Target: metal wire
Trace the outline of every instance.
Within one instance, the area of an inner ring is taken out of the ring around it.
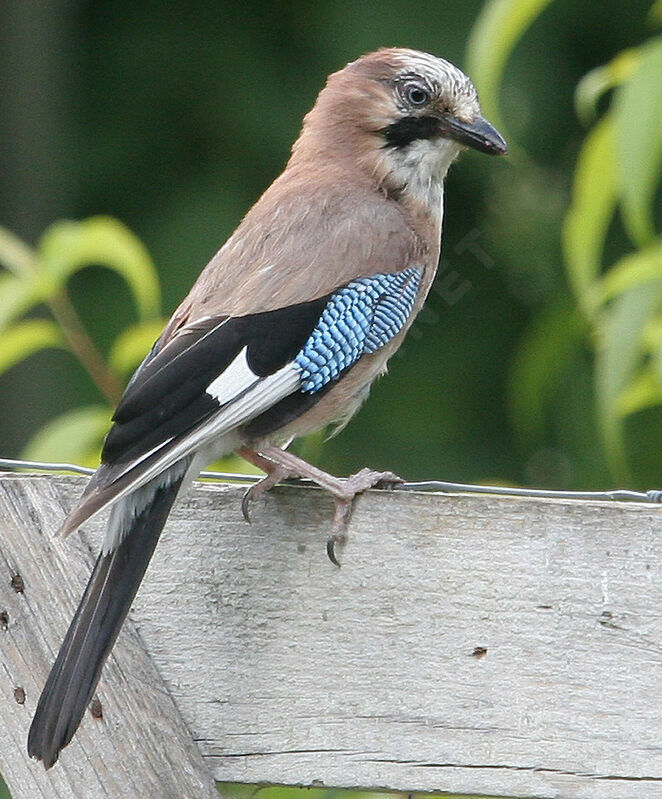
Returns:
[[[15,469],[25,469],[49,472],[70,472],[89,476],[95,472],[95,469],[67,463],[30,461],[15,459],[0,458],[0,469],[4,468]],[[205,471],[200,474],[201,478],[235,482],[257,482],[262,478],[258,475],[250,475],[212,471]]]
[[[72,464],[64,463],[46,463],[35,461],[28,461],[16,459],[12,459],[0,458],[0,468],[17,469],[26,469],[50,472],[62,471],[73,472],[78,474],[91,475],[94,471],[94,469]]]
[[[459,493],[559,499],[585,500],[632,501],[650,503],[662,503],[662,490],[637,491],[625,489],[616,489],[600,491],[574,491],[520,488],[507,486],[492,486],[432,480],[419,482],[405,482],[395,486],[394,490]],[[90,476],[96,470],[69,463],[50,463],[0,458],[0,469],[25,469],[49,472],[69,472]],[[262,479],[260,475],[253,475],[212,471],[202,471],[199,478],[227,482],[254,483]],[[300,479],[287,479],[285,483],[301,485],[314,485],[313,481]]]

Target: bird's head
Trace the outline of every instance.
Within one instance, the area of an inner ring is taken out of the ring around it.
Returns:
[[[301,137],[294,152],[312,147],[319,157],[349,157],[357,160],[382,180],[408,185],[442,180],[450,164],[465,146],[489,154],[505,154],[508,150],[505,141],[495,128],[482,117],[476,89],[470,79],[450,62],[429,54],[407,49],[387,48],[365,55],[330,76],[314,107],[306,117]]]

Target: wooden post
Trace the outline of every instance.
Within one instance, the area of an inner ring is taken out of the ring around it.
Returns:
[[[584,799],[654,799],[662,794],[662,508],[648,505],[371,491],[357,500],[340,570],[327,561],[324,544],[333,509],[318,490],[279,486],[256,508],[254,524],[246,525],[240,514],[241,487],[199,483],[175,509],[98,690],[104,719],[87,716],[76,738],[49,773],[26,757],[25,738],[38,694],[90,569],[91,553],[79,535],[56,541],[52,533],[85,484],[82,478],[6,474],[0,478],[0,680],[0,768],[14,797],[204,797],[213,795],[210,776],[225,781]],[[95,549],[103,529],[103,518],[84,528]]]

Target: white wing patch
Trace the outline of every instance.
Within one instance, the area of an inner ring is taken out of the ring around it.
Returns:
[[[261,379],[251,370],[247,360],[247,345],[235,358],[225,370],[207,387],[206,392],[215,399],[222,406],[230,402],[254,386]]]
[[[252,372],[254,384],[244,387],[243,394],[236,394],[236,399],[222,407],[205,422],[196,427],[175,444],[171,440],[154,449],[166,448],[163,454],[139,474],[112,498],[112,504],[122,497],[142,486],[184,457],[206,445],[220,436],[225,435],[254,418],[290,394],[299,389],[301,382],[299,373],[292,364],[288,364],[273,374],[265,378],[257,378]],[[131,463],[116,479],[130,472],[135,464]],[[227,374],[227,368],[222,377]]]
[[[168,453],[168,464],[177,460],[215,437],[246,423],[268,409],[300,387],[301,382],[299,372],[292,364],[288,364],[270,376],[258,379],[255,385],[226,407],[222,408],[206,422],[196,428]]]

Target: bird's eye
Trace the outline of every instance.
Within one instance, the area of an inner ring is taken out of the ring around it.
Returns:
[[[406,84],[403,90],[404,99],[413,107],[421,107],[427,104],[430,100],[430,96],[428,92],[418,84]]]

